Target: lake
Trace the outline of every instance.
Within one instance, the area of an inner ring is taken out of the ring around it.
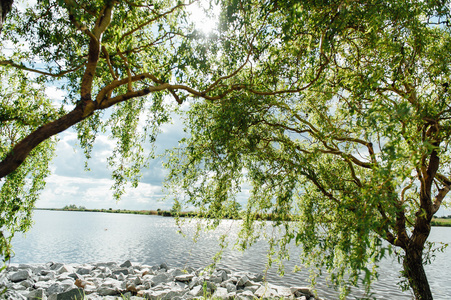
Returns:
[[[195,224],[186,224],[181,228],[187,237],[180,235],[174,219],[156,216],[86,212],[51,211],[37,210],[34,213],[34,227],[24,235],[17,235],[13,240],[13,249],[15,253],[12,263],[45,263],[50,261],[68,263],[83,263],[117,261],[121,263],[127,260],[144,264],[155,265],[164,262],[173,267],[191,266],[196,268],[208,266],[219,248],[217,239],[220,234],[225,233],[232,239],[238,234],[236,221],[224,220],[216,232],[203,232],[199,241],[195,243],[191,240],[195,230]],[[230,248],[225,253],[220,265],[235,271],[265,272],[266,265],[266,247],[264,242],[259,242],[244,253]],[[445,253],[437,253],[436,258],[431,265],[425,267],[435,299],[451,299],[451,260],[449,256],[451,249],[446,249]],[[381,263],[379,280],[372,287],[377,299],[412,299],[410,292],[402,293],[396,284],[401,266],[389,257]],[[285,277],[278,277],[275,266],[268,271],[268,281],[275,284],[290,286],[308,285],[309,272],[306,270],[296,273],[291,272],[295,264],[296,253],[292,253],[293,260],[285,263],[286,268]],[[433,227],[429,240],[438,242],[451,243],[451,227]],[[325,282],[324,278],[319,278],[316,287],[319,296],[329,300],[337,298],[337,293]],[[363,295],[361,290],[354,288],[349,299],[355,299]]]

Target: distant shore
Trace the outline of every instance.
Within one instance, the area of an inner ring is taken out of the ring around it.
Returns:
[[[171,211],[161,210],[160,209],[156,210],[138,210],[116,209],[111,208],[107,209],[96,209],[78,208],[72,207],[70,208],[35,208],[35,210],[40,210],[61,211],[65,211],[88,212],[92,212],[113,213],[128,214],[151,215],[156,215],[168,217],[173,217],[177,216],[182,217],[186,217],[197,216],[197,213],[193,212],[184,212],[176,213]]]
[[[63,211],[95,212],[112,213],[128,214],[151,215],[155,215],[167,217],[201,217],[197,212],[177,212],[158,209],[156,210],[139,210],[117,209],[111,209],[113,208],[105,209],[89,209],[82,207],[77,207],[73,205],[62,208],[34,208],[37,210]],[[446,217],[433,218],[431,222],[431,226],[451,227],[451,215]],[[225,219],[240,219],[240,216],[226,216]],[[258,219],[271,220],[271,216],[266,216]]]

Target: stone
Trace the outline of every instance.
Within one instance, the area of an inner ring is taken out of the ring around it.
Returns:
[[[7,288],[6,292],[0,299],[23,300],[57,300],[144,300],[138,296],[150,299],[163,299],[182,300],[201,299],[206,296],[212,299],[271,299],[275,300],[280,299],[315,300],[311,289],[307,287],[296,287],[288,288],[267,283],[263,286],[260,282],[263,278],[261,274],[245,272],[232,272],[226,269],[220,269],[208,274],[199,269],[188,268],[184,269],[178,268],[169,269],[164,264],[153,267],[142,265],[131,266],[126,262],[119,266],[116,262],[87,265],[71,265],[54,263],[30,265],[12,265],[0,273],[0,285]]]
[[[79,274],[80,275],[86,275],[90,274],[91,270],[91,269],[83,267],[79,268],[78,268],[75,273]]]
[[[313,296],[313,294],[310,288],[308,287],[290,287],[291,294],[292,294],[297,297],[304,295],[307,297]]]
[[[68,277],[73,279],[75,280],[83,278],[78,274],[76,273],[71,273],[67,275]]]
[[[28,279],[21,281],[20,284],[25,287],[28,288],[32,287],[33,285],[34,287],[34,282],[32,280]]]
[[[264,279],[264,275],[260,273],[256,274],[254,274],[248,275],[249,280],[256,282],[262,282]]]
[[[191,281],[194,277],[194,274],[182,274],[184,275],[175,276],[175,280],[183,282],[187,282]]]
[[[281,286],[273,286],[271,287],[276,289],[279,296],[279,297],[283,297],[287,298],[293,295],[290,288]]]
[[[101,296],[119,295],[120,293],[117,288],[109,286],[101,286],[97,289],[97,293]]]
[[[48,300],[83,300],[85,297],[84,291],[81,289],[76,288],[65,292],[56,294],[53,294],[49,296]]]
[[[237,291],[236,287],[237,286],[231,283],[227,283],[225,287],[226,287],[227,291],[230,293],[235,292]]]
[[[199,285],[194,287],[190,290],[189,294],[195,297],[198,297],[203,295],[203,290],[202,286]]]
[[[50,265],[50,269],[52,270],[56,270],[55,271],[59,269],[65,265],[61,263],[51,263]]]
[[[57,274],[70,273],[74,273],[74,271],[75,271],[73,267],[69,265],[64,265],[58,269],[57,270]]]
[[[46,292],[50,295],[55,294],[63,293],[64,291],[64,287],[59,283],[54,283],[48,287]]]
[[[112,274],[118,275],[121,274],[127,275],[129,274],[129,270],[126,268],[122,268],[114,270],[113,269]]]
[[[174,269],[172,269],[167,272],[172,275],[173,277],[182,276],[180,275],[185,275],[186,273],[181,270],[182,269],[176,268]]]
[[[122,268],[127,268],[132,267],[132,262],[131,264],[130,260],[128,260],[126,261],[119,266]]]
[[[253,293],[254,293],[262,286],[258,285],[249,285],[244,288],[245,291],[248,290],[252,292]]]
[[[222,299],[228,299],[228,292],[226,288],[218,287],[214,293],[212,297],[215,299],[217,298]]]
[[[161,273],[152,277],[150,281],[151,281],[153,287],[154,286],[155,286],[162,283],[168,282],[173,280],[173,278],[170,274],[166,273]]]
[[[240,300],[253,300],[255,297],[253,293],[249,291],[245,291],[241,293],[235,297]]]
[[[248,277],[246,276],[248,275],[244,275],[240,277],[237,282],[237,286],[240,287],[246,286],[246,285],[250,283],[250,281]]]
[[[255,296],[259,297],[260,298],[269,298],[278,296],[278,294],[276,290],[271,288],[268,286],[263,285],[254,292]]]
[[[37,289],[30,292],[27,297],[27,300],[47,300],[47,297],[45,293],[44,289]]]
[[[9,280],[13,282],[19,282],[25,280],[31,276],[30,271],[26,269],[22,269],[10,275]]]

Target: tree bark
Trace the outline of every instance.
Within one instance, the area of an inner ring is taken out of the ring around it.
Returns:
[[[15,145],[10,152],[0,164],[0,179],[6,176],[17,169],[23,162],[32,150],[45,140],[63,131],[86,118],[95,110],[94,105],[87,105],[80,104],[67,114],[52,122],[46,124],[31,133],[25,138]]]
[[[408,248],[404,251],[406,252],[405,256],[403,260],[403,266],[406,278],[407,278],[412,289],[416,300],[431,300],[433,299],[431,291],[426,274],[424,270],[422,256],[422,250],[416,249],[412,249]]]
[[[12,7],[13,1],[14,0],[0,0],[1,3],[0,8],[0,33],[1,33],[4,21],[5,20],[7,15],[10,11]]]

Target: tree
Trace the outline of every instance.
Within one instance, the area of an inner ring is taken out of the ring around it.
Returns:
[[[51,0],[43,0],[25,10],[11,7],[12,1],[2,1],[2,53],[0,58],[1,86],[1,136],[0,159],[1,197],[0,206],[2,210],[1,225],[0,250],[4,260],[8,260],[10,255],[10,241],[16,231],[25,231],[31,224],[31,211],[48,174],[48,164],[52,157],[57,134],[76,124],[80,142],[88,159],[97,132],[108,132],[118,143],[108,162],[113,169],[115,197],[119,198],[124,191],[124,186],[128,181],[137,186],[141,170],[152,157],[152,153],[145,153],[142,143],[154,141],[160,125],[168,120],[172,104],[165,104],[164,100],[168,94],[180,104],[189,94],[205,97],[216,97],[212,79],[218,82],[227,81],[227,76],[219,80],[217,72],[203,73],[212,54],[215,50],[213,42],[203,43],[205,37],[196,31],[189,19],[186,9],[193,2],[167,1],[91,1],[87,2]],[[45,97],[45,88],[54,85],[68,92],[63,103],[55,103]],[[102,111],[111,107],[111,111],[104,118]]]
[[[12,8],[13,0],[3,0],[0,5],[0,33],[1,31],[3,26],[4,20],[5,20],[7,15],[11,9]]]
[[[246,91],[215,101],[198,101],[191,106],[186,118],[186,125],[191,137],[186,139],[183,147],[172,151],[168,184],[174,187],[181,208],[193,206],[219,219],[235,201],[244,182],[251,186],[239,244],[246,249],[260,234],[266,234],[266,225],[255,220],[258,215],[271,213],[275,228],[280,228],[280,238],[269,236],[271,251],[279,246],[279,257],[286,257],[288,243],[293,242],[303,248],[302,263],[315,268],[326,268],[335,283],[342,286],[344,296],[347,292],[346,283],[357,284],[360,277],[368,288],[377,271],[368,267],[394,248],[403,264],[403,274],[416,299],[433,299],[423,266],[430,259],[431,245],[427,242],[432,217],[444,203],[451,187],[450,168],[451,105],[449,88],[451,72],[450,49],[449,2],[415,1],[306,1],[270,2],[266,7],[255,1],[243,1],[234,7],[232,0],[226,10],[235,24],[250,24],[265,17],[267,11],[272,11],[257,41],[272,40],[258,55],[263,58],[238,75],[237,79],[271,91],[285,88],[294,82],[307,88],[290,93],[269,93],[264,96]],[[291,61],[286,69],[271,68],[277,60]],[[259,10],[246,8],[245,4],[259,6]]]
[[[16,110],[14,105],[3,111],[1,127],[8,126],[18,133],[14,139],[2,140],[0,175],[2,179],[1,200],[11,216],[1,227],[4,258],[9,251],[8,240],[16,230],[23,230],[30,221],[28,213],[44,183],[55,135],[75,125],[88,159],[98,131],[109,133],[118,143],[109,160],[115,184],[115,196],[120,197],[127,182],[138,183],[141,169],[153,155],[144,151],[143,142],[154,141],[160,125],[167,121],[171,108],[164,100],[170,97],[179,103],[195,98],[188,114],[187,126],[192,136],[170,162],[173,170],[170,179],[179,189],[184,188],[189,202],[217,218],[237,207],[234,197],[244,179],[253,185],[242,234],[242,246],[253,241],[256,214],[269,212],[283,229],[281,255],[292,239],[302,246],[312,264],[327,267],[338,284],[346,279],[345,271],[351,271],[349,282],[356,283],[361,272],[368,285],[375,272],[367,269],[366,262],[383,257],[381,238],[402,249],[406,275],[417,299],[432,299],[422,263],[431,218],[441,205],[450,187],[447,145],[449,133],[449,54],[450,46],[448,1],[288,1],[226,0],[219,2],[222,8],[221,25],[217,32],[207,37],[198,33],[190,23],[186,9],[190,2],[129,0],[124,1],[102,0],[85,2],[70,0],[44,0],[24,11],[13,7],[3,27],[1,67],[10,81],[2,84],[2,103],[25,103]],[[69,92],[64,104],[60,108],[40,94],[51,83]],[[33,101],[18,101],[29,97],[22,85],[36,90]]]
[[[259,28],[264,28],[264,20],[255,20],[252,29],[244,32],[244,26],[236,23],[229,29],[225,28],[220,36],[216,34],[207,37],[194,29],[186,8],[197,1],[130,1],[101,0],[85,2],[69,0],[43,0],[24,10],[10,5],[5,10],[2,5],[2,21],[11,8],[3,25],[0,64],[2,73],[2,100],[1,131],[16,132],[13,138],[3,135],[0,155],[1,205],[3,209],[1,232],[2,253],[5,260],[9,259],[10,241],[16,231],[23,231],[31,225],[30,213],[49,173],[48,164],[53,154],[56,135],[75,125],[80,143],[88,159],[97,134],[104,131],[117,141],[117,146],[108,161],[112,169],[114,195],[118,199],[124,192],[124,187],[128,181],[135,187],[139,182],[140,171],[154,155],[144,151],[143,143],[154,141],[160,125],[168,120],[173,105],[166,100],[170,97],[180,104],[189,96],[215,101],[233,93],[244,91],[266,94],[268,90],[255,90],[252,85],[234,79],[257,55]],[[54,85],[68,92],[63,103],[53,102],[45,97],[45,88]],[[271,41],[261,41],[262,48]],[[291,86],[295,91],[304,87]],[[232,29],[240,29],[238,36]],[[109,113],[102,113],[110,107]]]

